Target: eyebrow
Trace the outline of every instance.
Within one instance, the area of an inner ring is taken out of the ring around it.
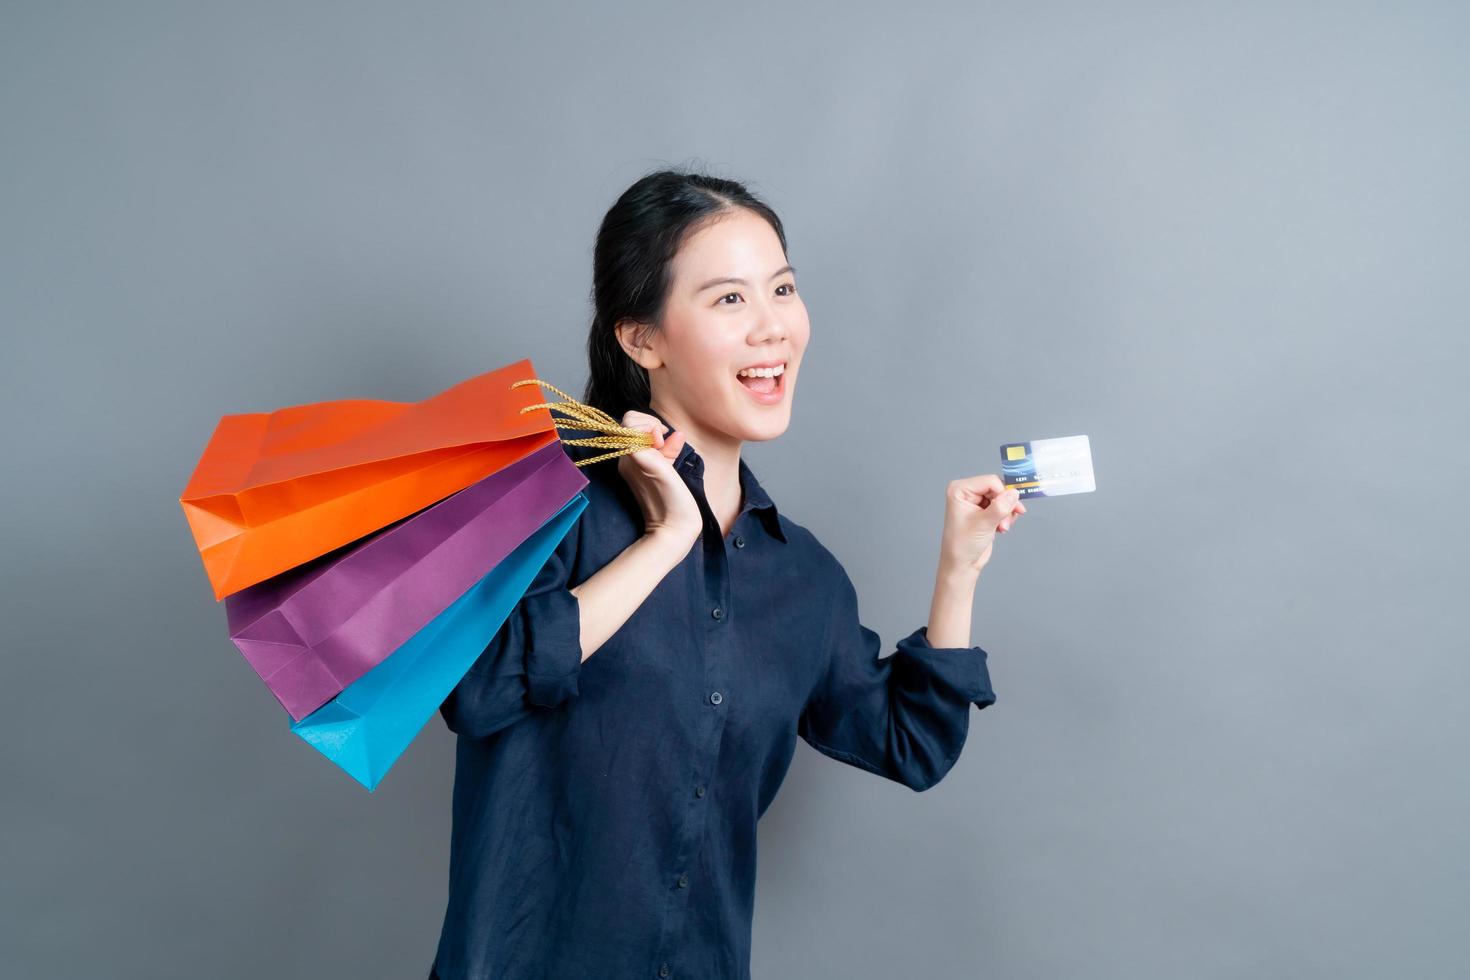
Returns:
[[[710,280],[697,287],[696,292],[701,292],[713,286],[724,284],[750,285],[749,281],[739,278],[723,277]],[[774,273],[770,278],[774,279],[788,272],[794,273],[796,270],[794,266],[788,264]]]

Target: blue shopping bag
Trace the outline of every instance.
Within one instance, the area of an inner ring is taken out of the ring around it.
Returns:
[[[579,491],[561,509],[457,600],[372,669],[344,689],[338,696],[291,726],[291,730],[367,788],[371,792],[482,653],[589,502]]]

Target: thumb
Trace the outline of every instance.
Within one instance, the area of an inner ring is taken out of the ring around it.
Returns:
[[[662,444],[659,448],[663,455],[671,461],[677,459],[685,440],[685,436],[683,432],[676,431],[673,435],[661,440]]]
[[[1012,516],[1013,512],[1019,504],[1020,494],[1018,490],[1011,488],[991,498],[988,504],[981,508],[981,513],[985,521],[992,526],[998,525]]]

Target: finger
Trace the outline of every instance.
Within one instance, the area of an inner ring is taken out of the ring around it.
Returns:
[[[668,426],[654,416],[636,411],[627,411],[620,422],[625,428],[633,428],[651,432],[659,431],[665,434],[668,430]]]
[[[626,428],[649,432],[653,448],[659,449],[663,447],[665,436],[670,431],[668,426],[655,417],[648,414],[635,411],[629,411],[623,415],[621,424]]]
[[[1019,491],[1014,489],[1008,489],[991,500],[991,505],[987,507],[987,512],[993,513],[998,527],[1003,523],[1009,528],[1010,519],[1014,516],[1015,507],[1019,505]]]
[[[1021,492],[1016,488],[1004,488],[1002,491],[988,498],[982,503],[982,507],[995,512],[997,521],[1012,514],[1020,502]]]
[[[995,497],[1005,492],[1006,488],[1004,483],[1000,476],[992,473],[969,477],[958,478],[951,482],[951,486],[967,491],[980,498]]]

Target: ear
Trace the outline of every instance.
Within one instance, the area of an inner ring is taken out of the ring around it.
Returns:
[[[615,329],[619,343],[627,355],[646,370],[652,370],[662,366],[662,359],[651,344],[656,335],[653,324],[645,322],[626,319],[618,322]]]

